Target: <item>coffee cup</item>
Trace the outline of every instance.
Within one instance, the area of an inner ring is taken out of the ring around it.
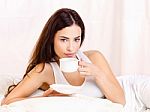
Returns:
[[[60,70],[64,72],[73,72],[77,71],[78,67],[78,62],[79,60],[75,58],[62,58],[58,60],[60,61]]]

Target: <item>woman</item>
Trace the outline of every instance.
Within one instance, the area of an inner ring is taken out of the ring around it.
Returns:
[[[104,97],[114,102],[119,103],[125,105],[125,99],[124,92],[119,83],[110,69],[108,64],[103,56],[100,52],[96,51],[90,51],[80,52],[80,48],[84,40],[85,33],[85,29],[84,24],[81,18],[76,11],[71,9],[63,8],[57,11],[50,17],[45,26],[40,36],[28,65],[26,72],[21,82],[14,86],[10,86],[8,93],[2,102],[2,104],[7,104],[28,98],[36,91],[39,89],[41,89],[45,91],[41,97],[50,95],[55,93],[58,95],[64,95],[53,90],[48,86],[55,83],[59,83],[68,84],[75,86],[82,86],[83,91],[80,93],[94,97]],[[59,69],[59,59],[62,58],[81,58],[79,65],[78,71],[70,73],[62,73]],[[60,76],[63,80],[57,80]],[[90,76],[91,78],[86,78]],[[89,92],[90,89],[90,94]]]

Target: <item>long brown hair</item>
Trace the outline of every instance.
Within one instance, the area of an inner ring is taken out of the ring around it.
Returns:
[[[81,29],[81,44],[83,43],[85,35],[85,27],[83,22],[81,18],[78,13],[74,10],[67,8],[62,8],[58,10],[49,18],[49,19],[45,25],[37,42],[35,48],[31,57],[29,61],[29,64],[23,77],[23,78],[37,65],[41,63],[43,63],[43,71],[45,63],[54,62],[57,56],[54,50],[54,37],[57,31],[58,31],[66,27],[70,26],[74,24],[78,25]],[[5,95],[7,96],[19,83],[17,85],[13,85],[9,86],[8,91],[9,92]]]

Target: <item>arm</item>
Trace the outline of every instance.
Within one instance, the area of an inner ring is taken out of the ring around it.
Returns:
[[[85,61],[81,61],[79,64],[80,66],[84,66],[82,67],[84,68],[80,67],[79,70],[82,74],[80,75],[86,75],[84,76],[92,75],[94,77],[95,81],[100,89],[101,89],[106,98],[114,102],[119,103],[124,105],[125,103],[125,98],[123,90],[120,85],[119,83],[112,72],[107,62],[104,57],[100,52],[94,51],[87,51],[89,52],[85,52],[85,53],[92,62],[92,64],[84,62]]]
[[[44,71],[41,71],[42,67],[42,64],[40,64],[38,65],[28,73],[28,74],[14,89],[8,94],[6,98],[3,99],[2,104],[3,106],[3,104],[7,104],[17,101],[25,99],[27,99],[28,95],[29,96],[39,88],[43,85],[42,84],[46,82],[47,83],[49,83],[49,80],[47,80],[51,78],[52,79],[49,74],[52,74],[51,68],[49,64],[45,64],[45,66],[43,70]],[[51,82],[53,82],[52,80]]]

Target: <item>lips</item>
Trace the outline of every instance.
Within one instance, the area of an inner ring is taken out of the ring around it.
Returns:
[[[66,55],[65,53],[66,57],[74,57],[76,55],[73,53],[66,53]]]

